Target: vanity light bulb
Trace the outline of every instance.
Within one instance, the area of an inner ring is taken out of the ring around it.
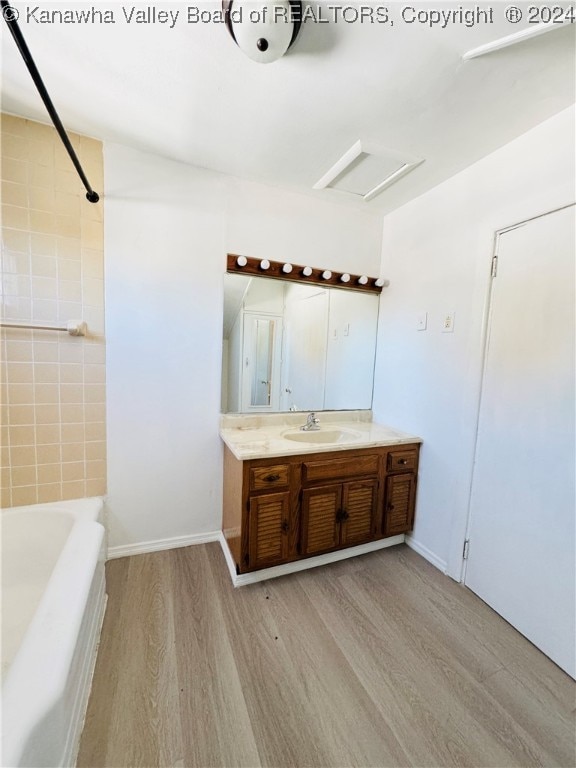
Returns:
[[[326,270],[322,272],[322,278],[326,280],[328,280],[332,277],[332,273],[330,270]]]
[[[282,271],[287,274],[292,272],[292,270],[293,268],[291,264],[287,263],[285,263],[282,268]]]
[[[376,287],[386,287],[390,285],[390,281],[386,279],[382,278],[378,278],[375,282]]]
[[[246,266],[247,262],[247,258],[244,256],[240,256],[236,259],[236,263],[238,267],[242,267]]]
[[[302,273],[303,275],[307,277],[312,275],[312,268],[311,268],[307,266],[303,268]]]
[[[366,285],[368,282],[368,277],[364,275],[363,275],[358,278],[358,283],[362,285]]]
[[[260,268],[263,270],[268,270],[270,266],[270,264],[269,260],[265,259],[262,259],[260,263]]]
[[[340,278],[341,282],[346,283],[348,283],[350,280],[350,275],[347,273],[343,273]]]

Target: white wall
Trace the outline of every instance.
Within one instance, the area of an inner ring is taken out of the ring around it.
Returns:
[[[375,418],[423,437],[414,544],[419,550],[456,579],[460,576],[469,498],[481,372],[483,336],[494,234],[497,230],[574,201],[574,110],[564,111],[420,197],[384,218],[381,273],[392,281],[381,298],[374,404]],[[454,333],[441,333],[443,314],[455,310]],[[417,315],[428,312],[428,330],[416,331]]]
[[[223,279],[227,251],[360,273],[379,274],[381,223],[377,216],[208,172],[113,144],[105,144],[105,237],[108,429],[108,506],[111,546],[119,548],[146,542],[219,530],[221,519],[222,447],[218,436],[221,378]]]

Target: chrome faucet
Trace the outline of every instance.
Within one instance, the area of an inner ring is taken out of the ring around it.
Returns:
[[[299,428],[304,431],[316,431],[320,429],[320,420],[313,411],[307,417],[307,421],[305,425],[304,425]]]

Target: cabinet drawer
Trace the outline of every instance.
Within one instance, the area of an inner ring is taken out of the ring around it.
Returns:
[[[388,453],[387,462],[387,472],[409,471],[413,471],[416,469],[418,457],[418,450],[414,448],[410,449],[392,451]]]
[[[281,464],[271,466],[250,468],[250,490],[253,491],[286,486],[289,484],[289,474],[290,464]]]
[[[303,462],[303,479],[305,483],[313,482],[328,479],[337,479],[377,474],[378,470],[379,459],[378,455],[362,455],[338,459],[334,459],[327,461],[317,461]]]

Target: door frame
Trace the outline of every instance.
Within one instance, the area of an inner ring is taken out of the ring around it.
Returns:
[[[476,469],[476,464],[481,410],[485,388],[486,366],[489,345],[493,304],[494,276],[495,278],[494,265],[498,258],[500,239],[504,234],[524,226],[533,221],[575,206],[576,202],[572,202],[545,211],[513,224],[499,229],[494,232],[492,250],[490,260],[490,278],[483,313],[481,351],[480,384],[476,401],[474,423],[474,440],[472,456],[472,466],[468,491],[465,531],[461,543],[461,561],[458,582],[465,584],[467,565],[467,558],[465,554],[470,535],[472,508],[472,498]]]

